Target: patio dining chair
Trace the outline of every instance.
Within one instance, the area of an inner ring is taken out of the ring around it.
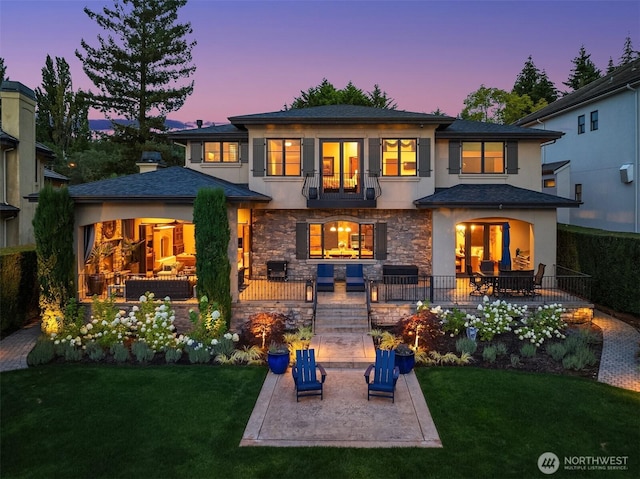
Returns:
[[[469,277],[469,284],[472,289],[469,295],[481,296],[485,294],[487,289],[487,285],[485,280],[482,276],[477,273],[473,273],[471,265],[466,265],[467,274]]]
[[[534,294],[539,294],[541,293],[536,293],[535,290],[540,289],[541,289],[542,285],[542,281],[544,276],[546,265],[542,263],[538,263],[538,269],[534,278],[534,290]]]

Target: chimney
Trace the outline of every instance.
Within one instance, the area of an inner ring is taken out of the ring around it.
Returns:
[[[203,120],[199,119],[195,121],[197,122],[196,123],[198,128],[202,128],[203,122]]]
[[[144,151],[141,156],[140,161],[135,164],[139,167],[140,173],[143,173],[155,171],[160,168],[166,167],[162,160],[161,153],[156,151]]]

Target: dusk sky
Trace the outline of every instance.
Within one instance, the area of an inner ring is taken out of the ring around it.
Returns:
[[[464,108],[463,100],[482,85],[510,90],[529,55],[540,70],[545,70],[558,89],[562,90],[582,44],[598,68],[605,72],[610,56],[617,63],[622,53],[625,37],[630,36],[635,50],[640,50],[640,1],[394,1],[235,1],[191,0],[179,12],[179,22],[191,22],[197,45],[193,52],[195,90],[181,109],[168,115],[170,119],[194,123],[196,119],[226,123],[229,116],[276,111],[325,78],[341,89],[350,81],[363,91],[371,91],[376,83],[397,103],[399,109],[427,113],[439,109],[454,117]],[[93,0],[0,0],[0,57],[4,58],[10,80],[18,81],[33,89],[41,84],[46,55],[64,57],[71,67],[74,89],[97,90],[86,77],[74,53],[82,39],[97,47],[97,35],[104,32],[82,11],[85,6],[96,12],[112,2]],[[100,114],[92,111],[90,118],[100,118]]]

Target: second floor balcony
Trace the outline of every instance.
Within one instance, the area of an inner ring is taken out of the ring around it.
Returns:
[[[356,173],[352,176],[343,175],[331,176],[323,176],[318,173],[305,176],[301,194],[307,199],[307,207],[314,208],[377,208],[377,199],[382,193],[377,176],[364,175]]]

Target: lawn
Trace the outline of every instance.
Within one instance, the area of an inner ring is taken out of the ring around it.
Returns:
[[[1,396],[1,437],[0,475],[3,479],[24,477],[43,478],[297,478],[303,475],[308,478],[415,478],[590,477],[637,477],[640,470],[640,394],[583,379],[551,375],[470,368],[421,368],[416,371],[444,446],[440,449],[365,449],[237,447],[267,371],[266,367],[199,366],[128,367],[124,366],[54,364],[0,375]],[[537,458],[546,451],[554,452],[562,461],[564,456],[628,456],[626,471],[560,471],[548,477],[538,471]]]

